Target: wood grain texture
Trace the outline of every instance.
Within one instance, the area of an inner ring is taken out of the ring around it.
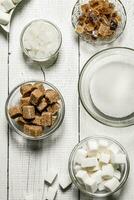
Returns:
[[[44,188],[44,179],[48,169],[52,168],[56,170],[64,177],[64,175],[67,171],[69,154],[74,146],[78,141],[78,126],[77,122],[78,104],[77,86],[78,74],[78,47],[77,42],[74,41],[70,18],[71,9],[75,2],[74,0],[68,2],[67,0],[60,1],[56,0],[40,0],[40,4],[38,0],[33,0],[29,1],[23,1],[16,11],[16,16],[13,18],[10,36],[9,48],[11,53],[9,61],[10,71],[9,81],[10,91],[18,84],[24,81],[33,79],[38,80],[44,80],[46,74],[46,80],[52,83],[60,90],[64,97],[66,105],[66,113],[64,121],[61,127],[56,132],[53,137],[48,138],[47,140],[35,143],[23,140],[22,138],[18,136],[12,131],[10,131],[9,150],[10,154],[9,159],[9,200],[22,200],[24,195],[27,193],[34,193],[35,197],[35,200],[45,199],[45,192],[47,187]],[[38,18],[43,18],[51,21],[57,25],[61,29],[63,36],[63,42],[58,61],[53,67],[46,69],[44,67],[37,64],[32,64],[23,57],[19,43],[20,39],[20,34],[24,26],[32,20],[37,19]],[[72,188],[64,193],[59,189],[58,195],[57,199],[78,199],[78,192]],[[58,179],[56,183],[57,185]]]
[[[134,199],[133,187],[134,181],[133,176],[134,172],[133,151],[134,153],[133,136],[133,126],[128,128],[121,129],[111,128],[103,125],[97,122],[89,116],[80,104],[77,89],[78,76],[84,64],[93,54],[102,49],[113,46],[125,46],[133,48],[134,46],[133,34],[134,28],[134,2],[122,0],[127,10],[128,16],[127,27],[122,37],[112,44],[101,47],[94,47],[78,39],[73,30],[71,23],[71,13],[75,0],[66,1],[66,0],[58,1],[60,0],[23,0],[16,10],[12,20],[11,31],[9,39],[1,33],[0,38],[0,50],[1,70],[0,77],[2,81],[0,106],[1,110],[0,115],[0,125],[1,129],[0,140],[0,165],[0,175],[1,179],[0,190],[0,196],[2,200],[24,200],[23,196],[27,193],[32,193],[36,196],[34,200],[44,200],[47,187],[44,183],[44,179],[49,169],[55,169],[64,179],[64,175],[67,171],[68,159],[70,153],[75,144],[80,140],[91,135],[103,135],[110,136],[121,142],[129,153],[131,165],[131,171],[128,183],[122,192],[119,197],[114,197],[110,200],[130,200]],[[4,113],[4,106],[8,93],[8,88],[10,92],[19,83],[29,80],[46,80],[56,85],[55,86],[60,90],[64,97],[66,105],[66,113],[64,121],[62,125],[53,136],[44,141],[34,142],[26,141],[11,130],[8,131],[8,127],[6,121]],[[43,65],[39,65],[36,63],[32,63],[23,56],[20,46],[20,35],[24,26],[32,20],[37,19],[38,18],[43,18],[51,21],[57,25],[61,29],[63,36],[63,42],[60,53],[59,58],[54,66],[46,69]],[[73,185],[72,188],[64,193],[59,189],[57,200],[65,199],[64,200],[70,199],[77,200],[89,200],[89,198],[82,194],[79,194],[76,188]],[[55,183],[55,186],[58,182],[58,178]]]
[[[0,184],[0,193],[1,199],[6,200],[7,198],[7,188],[8,184],[7,179],[8,170],[7,172],[8,166],[8,127],[6,122],[5,113],[5,102],[8,95],[8,41],[7,43],[8,38],[6,35],[2,35],[5,33],[1,31],[0,36],[0,62],[1,60],[0,69],[0,80],[2,80],[2,83],[0,87],[0,95],[1,93],[0,102],[0,175],[1,179]]]

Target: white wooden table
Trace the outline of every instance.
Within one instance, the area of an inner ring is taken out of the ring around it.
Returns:
[[[68,158],[71,151],[75,144],[80,140],[91,135],[105,135],[113,137],[122,143],[128,152],[130,157],[131,165],[131,171],[128,183],[118,198],[114,197],[108,199],[129,200],[134,200],[134,194],[133,190],[134,184],[134,161],[133,157],[134,153],[134,126],[121,129],[111,128],[103,125],[97,122],[88,115],[80,104],[77,88],[79,73],[87,59],[99,50],[106,47],[95,48],[81,41],[75,35],[71,23],[71,12],[76,0],[24,0],[18,7],[12,20],[11,31],[8,36],[0,31],[0,78],[1,82],[0,91],[0,200],[23,200],[23,195],[28,192],[34,193],[36,196],[36,200],[44,200],[45,197],[44,178],[49,168],[55,168],[59,172],[66,172],[68,163]],[[42,142],[32,143],[25,140],[9,129],[6,121],[4,109],[6,99],[10,91],[18,84],[31,79],[44,80],[44,72],[46,76],[46,80],[57,86],[62,93],[64,97],[66,105],[66,114],[65,119],[62,125],[57,131],[54,136]],[[20,46],[20,33],[25,25],[32,20],[38,18],[45,18],[57,24],[61,30],[63,35],[63,42],[58,61],[53,67],[46,69],[36,65],[32,66],[30,63],[26,62],[22,54]],[[109,46],[125,46],[134,48],[134,0],[122,0],[125,6],[128,14],[127,28],[126,29],[123,36],[111,45]],[[72,188],[64,193],[59,190],[57,198],[59,200],[84,200],[89,199],[80,194],[74,186]]]

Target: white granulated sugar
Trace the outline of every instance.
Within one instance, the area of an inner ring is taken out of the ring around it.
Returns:
[[[27,51],[29,55],[30,56],[35,58],[36,59],[44,59],[49,57],[53,55],[58,49],[60,42],[60,37],[59,33],[55,27],[51,24],[47,22],[43,21],[34,21],[25,31],[23,37],[23,45],[24,47]]]

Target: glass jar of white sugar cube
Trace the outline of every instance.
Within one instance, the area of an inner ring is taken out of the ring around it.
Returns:
[[[101,198],[109,196],[115,193],[121,189],[127,181],[129,174],[130,168],[130,164],[128,155],[126,151],[122,145],[118,142],[111,138],[107,137],[94,136],[85,139],[81,141],[78,145],[76,145],[72,152],[70,156],[69,163],[69,170],[70,176],[73,182],[79,190],[87,194],[91,197],[97,197]]]
[[[44,66],[47,67],[53,65],[56,61],[58,57],[59,52],[62,42],[62,35],[58,27],[52,23],[48,21],[41,19],[37,20],[35,20],[28,24],[23,30],[21,34],[21,39],[20,43],[21,43],[22,50],[25,54],[25,55],[29,57],[32,61],[43,62]]]

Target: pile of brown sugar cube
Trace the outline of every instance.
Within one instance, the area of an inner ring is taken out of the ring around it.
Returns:
[[[95,39],[99,38],[104,39],[110,36],[114,35],[118,27],[121,22],[121,17],[119,13],[116,9],[115,5],[108,0],[89,0],[89,2],[81,5],[81,14],[79,18],[78,19],[78,23],[76,27],[76,32],[84,36],[88,39],[89,38]]]
[[[16,123],[22,127],[25,134],[36,137],[41,135],[45,132],[44,128],[53,126],[56,121],[60,107],[60,102],[59,104],[60,97],[58,93],[54,90],[50,89],[45,89],[45,88],[42,83],[37,82],[33,84],[25,84],[20,87],[20,92],[22,96],[20,99],[19,104],[14,106],[9,109],[9,114],[11,118],[16,120]]]

